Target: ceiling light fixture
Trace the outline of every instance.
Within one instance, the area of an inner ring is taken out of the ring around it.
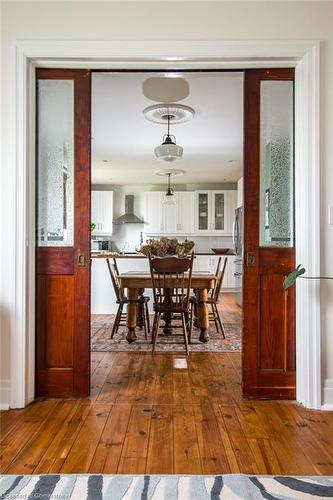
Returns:
[[[169,115],[170,122],[173,124],[177,124],[186,122],[190,120],[194,117],[195,113],[194,109],[189,106],[184,105],[176,103],[162,103],[146,107],[143,111],[145,118],[149,121],[162,124],[167,122],[168,116]]]
[[[155,155],[158,159],[168,162],[171,162],[181,158],[183,154],[183,148],[176,144],[176,139],[174,135],[170,135],[170,116],[168,113],[167,118],[167,134],[163,136],[163,140],[162,144],[154,149]]]
[[[164,197],[162,203],[169,206],[177,204],[176,203],[176,201],[174,191],[171,187],[171,183],[170,179],[172,174],[172,172],[167,172],[166,174],[168,177],[168,185],[166,193],[165,192]]]

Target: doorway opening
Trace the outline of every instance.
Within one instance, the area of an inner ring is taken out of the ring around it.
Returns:
[[[151,288],[146,288],[143,295],[149,299],[148,306],[151,329],[142,321],[135,331],[135,341],[129,343],[126,322],[127,303],[122,310],[122,317],[115,315],[120,308],[110,274],[110,264],[115,263],[119,273],[149,273],[149,261],[141,252],[152,240],[175,239],[180,243],[193,242],[194,259],[193,273],[215,274],[226,263],[221,289],[215,309],[213,304],[208,305],[209,321],[205,342],[200,341],[200,325],[194,322],[189,352],[228,352],[241,354],[242,215],[243,135],[243,72],[238,72],[102,72],[92,72],[92,249],[91,286],[91,346],[94,365],[108,352],[150,353],[152,349],[153,297]],[[170,326],[163,323],[156,347],[156,353],[172,353],[183,358],[185,351],[181,324],[174,318]],[[154,150],[161,144],[168,129],[168,117],[170,132],[183,149],[181,158],[176,161],[160,160]],[[169,183],[173,194],[173,200],[165,200]]]

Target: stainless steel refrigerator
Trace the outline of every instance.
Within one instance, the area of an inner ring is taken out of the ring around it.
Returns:
[[[242,293],[243,271],[243,207],[240,207],[235,210],[235,218],[233,226],[233,241],[235,254],[236,254],[234,271],[236,294],[236,303],[242,307]]]

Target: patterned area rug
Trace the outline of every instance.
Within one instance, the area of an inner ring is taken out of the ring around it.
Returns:
[[[117,333],[112,340],[110,338],[114,315],[92,315],[91,326],[91,350],[96,351],[117,352],[121,351],[130,352],[151,351],[152,347],[151,340],[151,334],[148,334],[148,341],[144,337],[144,331],[140,329],[136,328],[136,334],[138,338],[134,343],[130,344],[126,341],[127,327],[120,327]],[[236,352],[241,350],[241,329],[239,323],[224,323],[226,339],[221,337],[212,326],[209,331],[210,338],[209,342],[205,344],[199,341],[200,330],[193,327],[192,338],[192,342],[190,345],[190,351],[197,352]],[[174,334],[169,335],[165,335],[161,329],[159,335],[156,351],[163,352],[169,351],[176,352],[184,351],[184,346],[182,333],[182,329],[176,329]],[[153,319],[151,316],[151,325]]]
[[[190,500],[231,500],[244,499],[258,500],[262,499],[287,500],[323,499],[333,497],[333,478],[320,476],[310,477],[268,476],[246,476],[241,474],[216,476],[179,476],[175,475],[163,476],[153,475],[149,476],[109,475],[64,475],[0,476],[0,499],[28,499],[32,500],[43,499],[79,500]]]

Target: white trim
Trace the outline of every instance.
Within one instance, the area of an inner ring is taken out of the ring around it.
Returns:
[[[0,410],[7,410],[9,409],[10,391],[10,380],[6,380],[2,379],[4,380],[0,380]]]
[[[297,65],[295,73],[295,126],[295,191],[296,263],[304,266],[309,276],[320,276],[320,165],[319,142],[319,43],[316,43]],[[297,286],[296,301],[297,391],[297,400],[309,408],[321,408],[321,363],[320,282],[316,280],[299,280]],[[308,103],[304,107],[301,103]]]
[[[333,411],[333,378],[329,379],[325,379],[323,385],[323,403],[321,407],[321,409],[326,410]]]
[[[296,193],[296,260],[304,265],[309,273],[316,273],[319,269],[319,108],[319,43],[315,41],[178,41],[131,42],[123,41],[39,41],[16,41],[13,74],[15,94],[13,98],[12,114],[9,121],[14,126],[9,147],[10,163],[7,167],[15,171],[16,178],[15,187],[17,191],[15,213],[17,241],[12,251],[15,266],[16,286],[13,301],[14,305],[11,354],[11,407],[22,407],[33,399],[34,303],[33,259],[34,251],[34,199],[33,195],[34,159],[32,134],[28,135],[33,123],[31,100],[27,94],[27,89],[31,88],[32,65],[54,67],[74,67],[111,69],[152,68],[175,69],[218,69],[296,66],[296,118],[295,127],[297,140],[295,145]],[[297,288],[297,400],[306,406],[321,408],[320,370],[320,306],[319,285],[302,281]]]

